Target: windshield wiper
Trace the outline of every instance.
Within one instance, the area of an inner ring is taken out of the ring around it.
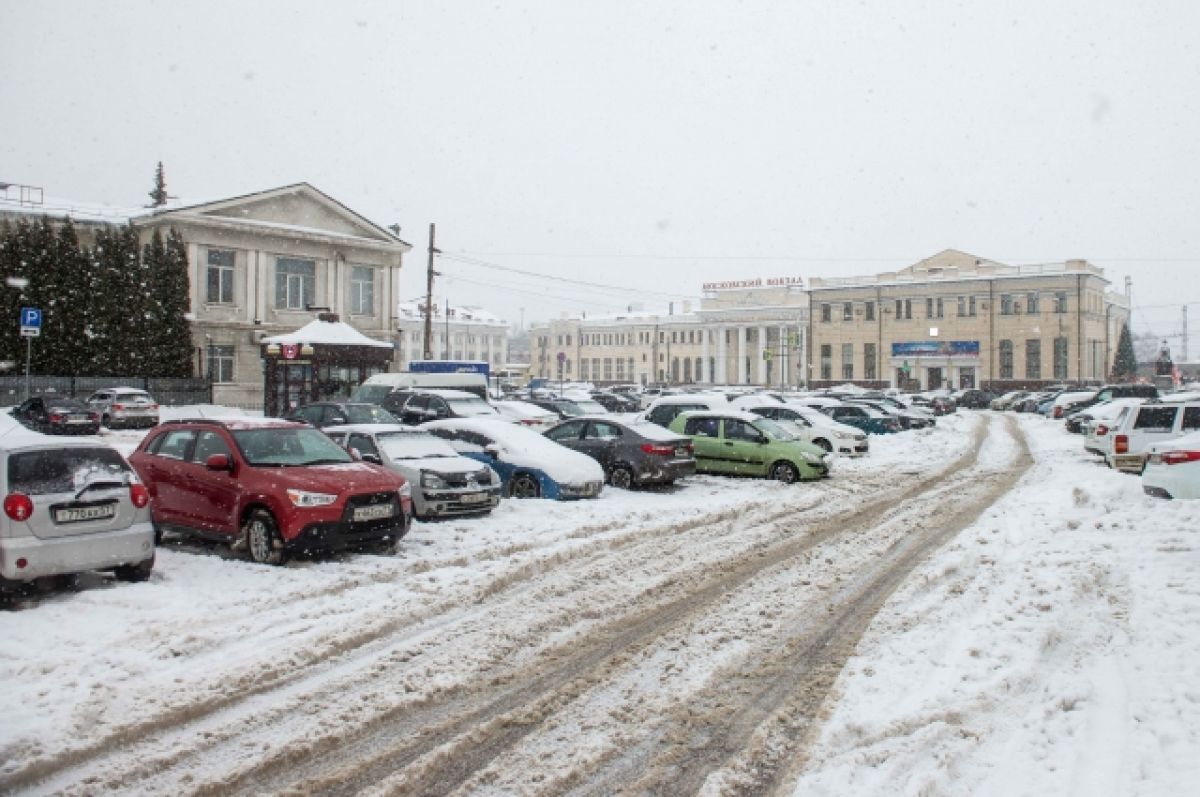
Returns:
[[[75,495],[75,500],[78,500],[81,496],[90,491],[96,489],[110,489],[119,488],[127,486],[128,482],[127,478],[124,480],[120,480],[105,479],[92,481],[84,485]]]

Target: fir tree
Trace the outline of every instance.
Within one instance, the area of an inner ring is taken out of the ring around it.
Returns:
[[[153,344],[147,348],[148,355],[143,375],[167,377],[185,377],[191,373],[191,339],[188,320],[185,316],[189,308],[189,297],[186,246],[176,230],[170,229],[165,244],[159,230],[155,228],[150,242],[143,247],[143,261],[147,278],[148,295],[146,333]]]
[[[160,161],[157,165],[154,181],[154,186],[149,195],[152,201],[150,207],[161,207],[165,205],[169,199],[165,182],[163,163]]]
[[[1130,332],[1128,324],[1123,324],[1112,369],[1112,380],[1117,382],[1133,380],[1136,374],[1137,364]]]

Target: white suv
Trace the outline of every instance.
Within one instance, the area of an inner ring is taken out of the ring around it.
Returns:
[[[1117,469],[1140,474],[1144,468],[1147,451],[1151,445],[1170,440],[1195,431],[1200,431],[1200,402],[1194,401],[1179,402],[1157,401],[1132,408],[1120,418],[1120,423],[1110,432],[1111,438],[1110,447],[1106,454],[1106,462]]]

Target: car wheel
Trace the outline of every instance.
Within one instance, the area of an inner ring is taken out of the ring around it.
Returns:
[[[773,465],[770,472],[770,477],[775,480],[788,484],[795,483],[799,478],[798,468],[792,463],[784,461],[780,461]]]
[[[155,558],[153,555],[148,559],[143,561],[135,565],[125,565],[115,568],[114,573],[116,578],[121,581],[130,582],[143,582],[149,579],[155,563]]]
[[[540,488],[536,479],[529,474],[523,473],[519,473],[514,475],[511,481],[509,491],[511,497],[520,499],[529,498],[538,498],[540,495]]]
[[[812,442],[817,446],[822,449],[827,453],[831,453],[833,449],[831,443],[827,440],[823,438],[817,438]]]
[[[286,553],[280,542],[276,522],[270,513],[262,509],[251,512],[242,529],[246,539],[246,545],[253,561],[263,564],[282,565],[286,559]]]
[[[101,417],[101,426],[113,428],[111,424],[111,419],[109,415],[106,414]]]
[[[163,536],[163,531],[161,527],[156,523],[152,521],[152,525],[154,533],[154,542],[156,546],[161,545],[162,540]]]
[[[631,469],[624,465],[615,465],[610,472],[610,483],[614,488],[625,489],[632,489],[634,482],[634,475]]]

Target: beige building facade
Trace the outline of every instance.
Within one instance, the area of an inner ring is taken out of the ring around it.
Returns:
[[[487,362],[492,372],[502,370],[508,359],[509,324],[485,309],[475,306],[448,307],[443,304],[434,304],[432,308],[431,329],[431,353],[434,360],[466,360]],[[405,370],[410,362],[424,359],[424,333],[425,323],[424,302],[407,302],[399,304],[397,312],[397,348],[400,369]]]
[[[859,278],[815,279],[811,281],[813,385],[827,385],[851,382],[912,388],[1037,385],[1055,382],[1103,382],[1109,375],[1121,327],[1129,320],[1127,297],[1110,291],[1102,270],[1083,260],[1031,266],[1009,266],[954,250],[947,250],[903,270]]]
[[[1104,381],[1111,368],[1121,327],[1130,318],[1127,296],[1110,291],[1102,270],[1083,260],[1032,266],[1010,266],[948,249],[908,268],[866,277],[811,280],[806,287],[800,277],[752,279],[706,284],[698,308],[682,303],[682,313],[652,314],[632,312],[604,317],[566,317],[532,328],[533,375],[554,380],[614,383],[821,387],[852,382],[863,385],[917,389]]]

